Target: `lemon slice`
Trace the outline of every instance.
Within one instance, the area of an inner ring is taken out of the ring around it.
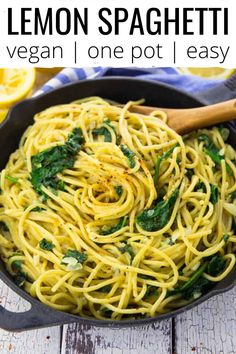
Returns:
[[[190,74],[207,78],[221,79],[225,79],[230,77],[236,70],[236,69],[227,69],[218,67],[200,68],[196,68],[190,67],[188,68],[178,68],[181,73],[186,74]]]
[[[8,110],[7,108],[3,109],[0,109],[0,123],[4,120],[7,114]]]
[[[3,68],[5,69],[0,69],[0,108],[4,108],[8,107],[18,101],[27,96],[31,90],[34,84],[35,80],[35,68],[17,68],[9,69]]]

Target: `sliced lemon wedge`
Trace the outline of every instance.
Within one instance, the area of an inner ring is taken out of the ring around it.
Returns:
[[[217,67],[201,68],[195,67],[197,68],[191,67],[187,67],[189,68],[178,68],[179,72],[185,74],[190,74],[207,78],[224,79],[229,78],[236,70],[236,69],[228,69]]]
[[[0,107],[0,123],[4,120],[7,114],[8,110],[6,107],[5,109],[3,108],[1,109]]]
[[[36,73],[35,68],[12,68],[14,69],[6,68],[2,68],[0,71],[0,108],[6,108],[20,100],[26,97],[30,92],[35,82]]]

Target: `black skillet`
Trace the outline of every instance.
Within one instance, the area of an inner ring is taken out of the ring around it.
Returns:
[[[21,136],[24,131],[33,121],[33,116],[37,113],[50,106],[58,104],[67,103],[77,99],[89,96],[99,96],[123,103],[129,100],[136,100],[141,98],[145,98],[145,105],[173,108],[189,108],[217,102],[229,99],[236,97],[236,75],[219,86],[196,97],[187,94],[175,89],[170,86],[154,82],[121,77],[106,78],[84,81],[68,85],[43,95],[23,101],[13,107],[9,113],[7,118],[0,127],[0,170],[4,167],[10,155],[17,147]],[[91,325],[105,327],[128,327],[136,325],[142,325],[169,318],[187,310],[201,303],[212,296],[226,291],[232,288],[235,284],[236,272],[236,268],[223,280],[215,285],[213,289],[201,297],[190,304],[174,311],[151,318],[132,320],[117,321],[105,320],[98,320],[91,318],[85,318],[52,309],[33,298],[22,289],[15,285],[11,277],[5,269],[4,264],[0,260],[0,279],[8,285],[13,290],[31,304],[31,309],[23,313],[18,313],[10,312],[0,305],[0,328],[12,331],[20,331],[37,328],[76,322]],[[229,125],[230,129],[230,142],[236,149],[236,130],[233,123]]]

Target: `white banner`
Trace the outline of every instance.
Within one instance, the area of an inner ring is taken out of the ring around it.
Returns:
[[[144,0],[80,0],[53,0],[49,1],[9,0],[1,4],[0,11],[0,67],[38,66],[42,67],[67,66],[79,67],[84,66],[112,66],[117,67],[130,66],[149,67],[153,66],[164,67],[168,66],[177,67],[201,67],[218,66],[230,68],[236,67],[236,22],[235,18],[236,10],[236,0]]]

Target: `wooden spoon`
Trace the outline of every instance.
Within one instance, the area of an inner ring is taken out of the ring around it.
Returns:
[[[197,108],[187,109],[174,109],[160,108],[147,106],[143,106],[135,105],[130,108],[130,111],[147,115],[156,110],[161,110],[167,113],[167,122],[169,126],[179,134],[184,134],[197,129],[207,127],[231,120],[236,119],[236,99],[231,100],[216,104]]]

